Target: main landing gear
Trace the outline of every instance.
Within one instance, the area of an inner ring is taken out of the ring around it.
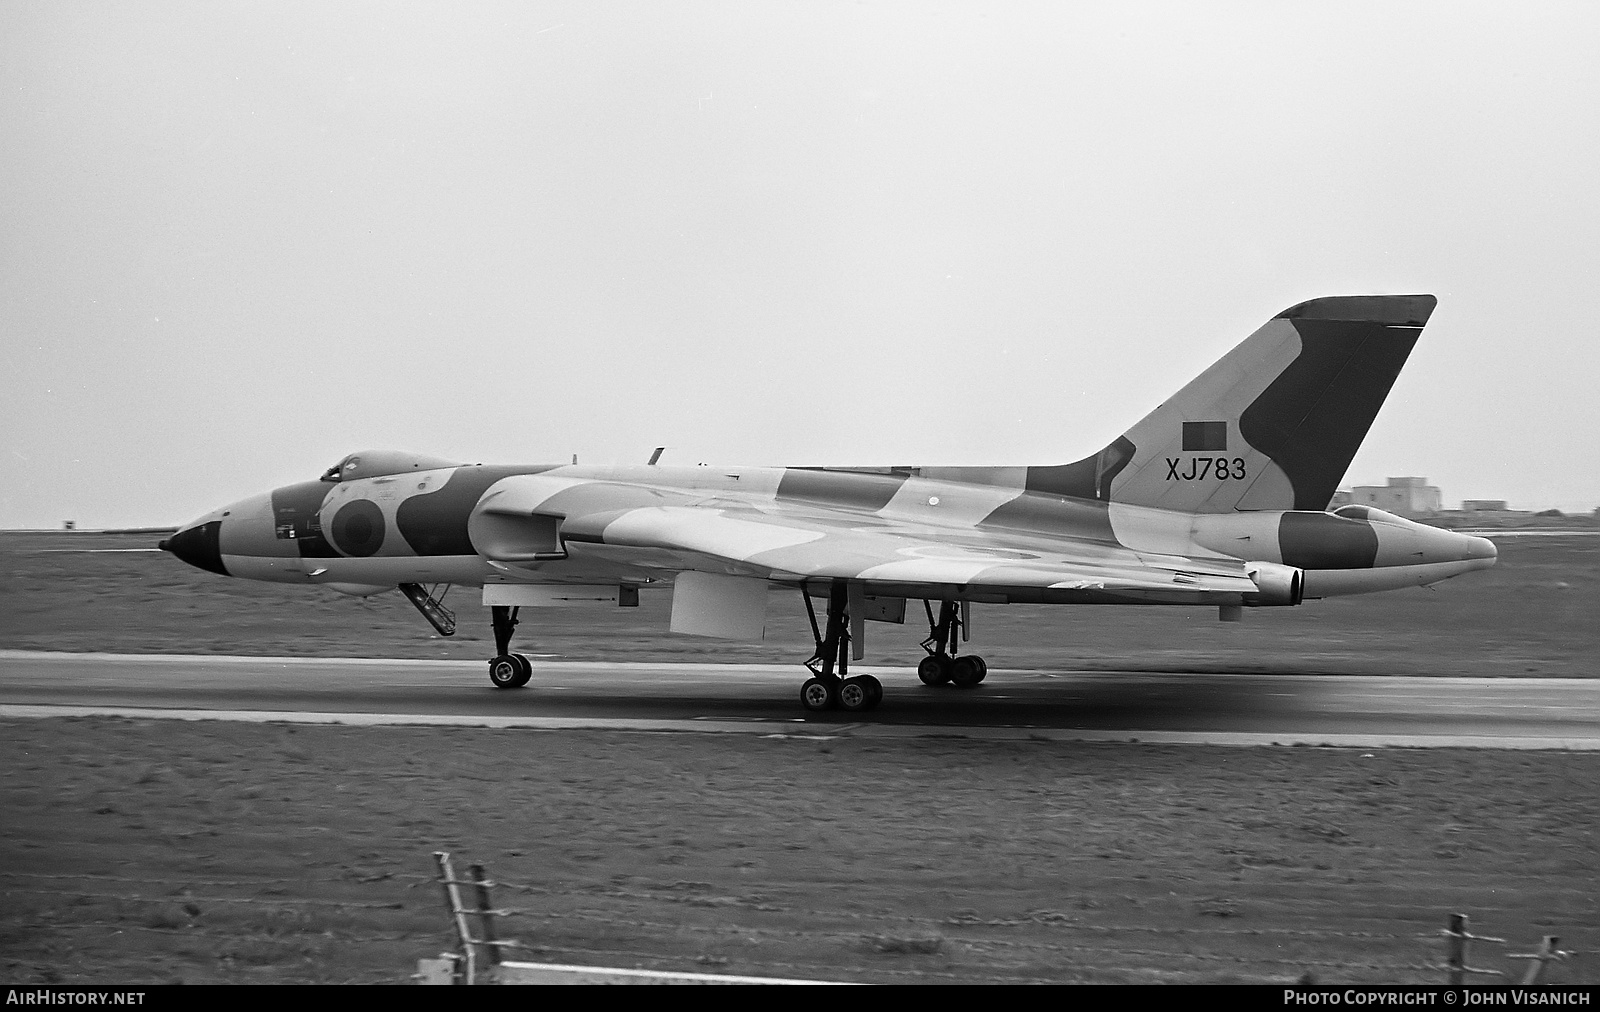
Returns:
[[[930,627],[930,635],[920,644],[929,654],[918,665],[917,672],[921,681],[928,686],[952,684],[960,688],[970,688],[983,681],[987,672],[987,665],[983,658],[972,654],[957,656],[957,642],[968,623],[955,602],[942,600],[937,620],[933,613],[931,603],[925,600],[924,604]]]
[[[492,684],[499,689],[518,688],[528,683],[532,673],[531,663],[525,655],[510,653],[510,642],[517,624],[517,607],[491,606],[491,613],[497,654],[489,663],[489,674]],[[452,636],[456,630],[455,615],[441,603],[445,594],[434,597],[432,591],[413,583],[402,583],[397,586],[404,595],[442,636]]]
[[[830,587],[826,618],[826,632],[820,630],[809,594],[801,587],[816,644],[814,655],[804,664],[814,675],[802,685],[800,696],[803,706],[811,712],[837,708],[852,712],[872,710],[882,701],[883,689],[878,679],[870,675],[848,676],[850,629],[848,584],[842,580],[834,580]]]
[[[489,677],[494,686],[501,689],[517,688],[527,684],[531,677],[531,663],[525,655],[509,653],[511,641],[517,622],[518,607],[491,606],[491,612],[497,655],[489,663]]]

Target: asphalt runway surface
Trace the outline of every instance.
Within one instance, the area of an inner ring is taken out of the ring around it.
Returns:
[[[806,714],[797,698],[804,671],[796,665],[579,662],[535,658],[534,680],[523,690],[496,690],[482,662],[94,654],[0,651],[0,716],[29,717],[103,714],[134,717],[365,724],[405,724],[902,737],[947,736],[1215,744],[1600,749],[1600,680],[1537,678],[1460,678],[994,670],[975,690],[923,686],[910,670],[863,667],[886,685],[883,705],[868,714]]]

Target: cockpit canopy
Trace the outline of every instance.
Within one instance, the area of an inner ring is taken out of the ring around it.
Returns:
[[[350,454],[324,472],[320,480],[330,482],[385,476],[420,471],[461,466],[460,463],[426,455],[394,450],[370,450]]]
[[[1333,511],[1334,515],[1350,519],[1389,524],[1395,526],[1422,529],[1433,529],[1413,521],[1374,507],[1360,504],[1346,504]]]

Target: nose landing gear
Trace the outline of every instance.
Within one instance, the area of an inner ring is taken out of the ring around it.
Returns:
[[[525,655],[510,653],[510,643],[517,623],[518,608],[505,606],[491,606],[492,626],[496,644],[497,656],[489,662],[489,674],[492,684],[499,689],[517,688],[527,684],[531,677],[531,663]]]

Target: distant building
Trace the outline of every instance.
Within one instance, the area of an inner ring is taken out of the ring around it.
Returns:
[[[1439,487],[1428,485],[1426,477],[1389,477],[1387,486],[1357,486],[1349,491],[1349,502],[1371,506],[1408,518],[1430,516],[1439,512],[1442,507],[1442,496]]]
[[[1463,500],[1461,508],[1463,512],[1503,512],[1508,510],[1508,500],[1479,500]]]

